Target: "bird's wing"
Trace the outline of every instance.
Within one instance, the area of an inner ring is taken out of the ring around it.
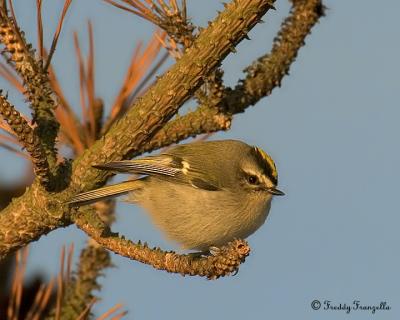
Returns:
[[[173,180],[179,183],[189,184],[196,188],[202,189],[210,191],[215,191],[220,189],[218,185],[217,180],[204,174],[201,163],[194,163],[190,164],[186,161],[181,156],[172,154],[162,154],[155,156],[151,156],[138,159],[121,161],[116,161],[100,165],[94,165],[93,167],[104,170],[108,170],[121,173],[133,173],[143,175],[147,175],[163,177]]]
[[[177,166],[178,164],[174,163],[172,157],[165,155],[161,155],[157,156],[152,156],[138,159],[130,160],[109,162],[109,163],[98,165],[93,165],[93,167],[104,170],[108,170],[116,172],[125,173],[132,173],[144,175],[155,175],[174,176],[181,172],[180,168]]]

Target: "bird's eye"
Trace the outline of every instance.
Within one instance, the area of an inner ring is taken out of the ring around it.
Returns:
[[[258,177],[254,175],[249,175],[247,178],[247,180],[249,183],[254,185],[259,183]]]

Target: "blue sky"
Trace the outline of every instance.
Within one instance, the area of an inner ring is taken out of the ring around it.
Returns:
[[[260,146],[276,159],[280,180],[280,188],[288,195],[275,199],[267,223],[249,239],[253,251],[236,276],[213,281],[168,274],[114,255],[115,267],[106,271],[101,295],[102,300],[95,309],[98,315],[119,301],[124,303],[129,312],[128,319],[214,319],[241,319],[248,317],[255,319],[362,319],[372,317],[368,311],[346,311],[312,310],[310,305],[313,300],[329,300],[336,305],[360,300],[363,305],[375,305],[385,300],[391,307],[389,311],[377,311],[376,319],[398,319],[400,315],[400,283],[398,273],[400,262],[398,251],[400,221],[398,199],[398,188],[400,153],[398,146],[400,112],[398,94],[400,90],[399,68],[400,44],[398,40],[400,2],[392,0],[377,3],[371,0],[339,1],[324,1],[328,8],[327,14],[313,30],[280,88],[274,90],[272,95],[235,118],[231,131],[217,134],[213,138],[235,138]],[[56,69],[71,102],[79,106],[77,71],[73,49],[72,32],[77,30],[85,48],[87,18],[92,20],[95,33],[97,76],[97,93],[110,105],[122,80],[127,63],[137,41],[147,39],[154,29],[149,23],[95,0],[73,1],[54,60]],[[289,7],[288,1],[276,1],[277,10],[267,13],[263,23],[250,32],[251,41],[242,42],[237,48],[238,52],[228,57],[223,64],[227,84],[234,85],[245,66],[271,47],[271,41]],[[73,226],[52,233],[31,246],[29,272],[34,273],[43,269],[54,274],[58,269],[58,256],[61,246],[73,242],[78,246],[84,244],[85,236]],[[140,239],[167,249],[173,248],[151,224],[144,212],[131,205],[118,204],[118,220],[113,228],[134,240]],[[223,7],[219,1],[188,1],[189,14],[195,22],[205,26]],[[35,43],[34,1],[15,0],[17,16],[29,39]],[[0,178],[3,182],[17,180],[25,164],[6,151],[0,150]],[[50,41],[63,1],[43,2],[47,45]],[[19,107],[24,99],[10,93],[10,97]],[[1,80],[0,85],[7,89],[7,85]]]

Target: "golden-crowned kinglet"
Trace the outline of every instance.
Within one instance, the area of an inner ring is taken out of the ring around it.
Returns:
[[[160,229],[166,233],[167,237],[179,243],[183,248],[207,251],[210,247],[223,245],[236,238],[245,238],[254,232],[264,223],[269,212],[272,196],[285,194],[276,188],[278,180],[276,167],[270,156],[260,149],[235,140],[198,142],[175,146],[162,154],[133,160],[119,161],[93,166],[100,169],[145,175],[141,178],[124,182],[79,194],[71,199],[70,204],[75,205],[88,204],[114,196],[128,193],[128,201],[137,203],[146,209]]]

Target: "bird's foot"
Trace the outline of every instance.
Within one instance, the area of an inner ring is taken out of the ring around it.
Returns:
[[[193,258],[197,258],[211,256],[215,256],[219,254],[221,250],[221,249],[215,246],[210,246],[208,250],[204,251],[194,252],[188,254],[189,256]]]

